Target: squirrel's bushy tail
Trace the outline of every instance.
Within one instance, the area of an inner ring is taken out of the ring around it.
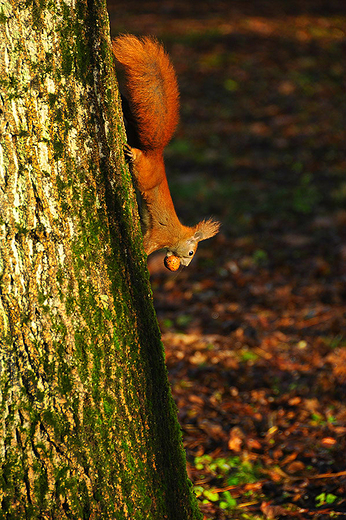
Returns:
[[[118,66],[125,75],[126,88],[123,93],[129,103],[132,116],[136,123],[137,136],[143,150],[155,150],[162,149],[168,144],[175,130],[178,120],[179,94],[175,72],[168,56],[162,47],[155,38],[149,37],[138,38],[131,35],[121,35],[113,40],[113,50]]]

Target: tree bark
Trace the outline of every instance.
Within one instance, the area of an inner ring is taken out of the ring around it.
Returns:
[[[0,7],[0,284],[0,519],[161,519],[180,520],[201,518],[187,478],[178,422],[168,383],[159,331],[154,311],[131,180],[123,158],[124,133],[109,38],[108,18],[104,1],[68,0],[40,1],[1,0]]]

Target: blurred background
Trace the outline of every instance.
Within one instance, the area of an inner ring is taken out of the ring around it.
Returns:
[[[157,313],[163,335],[170,380],[178,408],[189,465],[189,471],[206,518],[284,518],[287,514],[296,518],[346,518],[346,402],[346,254],[345,47],[346,9],[344,0],[264,1],[138,1],[118,2],[108,0],[112,34],[156,35],[164,44],[176,69],[181,93],[181,118],[175,137],[166,151],[166,169],[176,210],[183,223],[191,225],[210,215],[223,222],[220,235],[201,244],[191,266],[172,275],[164,268],[161,254],[148,259]]]

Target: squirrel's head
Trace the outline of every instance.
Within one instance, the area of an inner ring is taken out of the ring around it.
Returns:
[[[219,232],[220,223],[211,219],[207,220],[202,221],[193,228],[187,228],[192,234],[188,233],[188,237],[185,237],[178,242],[174,247],[168,249],[166,258],[173,255],[179,258],[181,265],[188,266],[194,256],[200,241],[210,238]]]

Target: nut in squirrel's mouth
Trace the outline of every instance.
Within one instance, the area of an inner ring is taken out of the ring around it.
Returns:
[[[171,271],[177,271],[179,268],[181,264],[181,262],[180,258],[174,255],[174,254],[170,252],[169,251],[164,259],[164,263],[165,267]]]

